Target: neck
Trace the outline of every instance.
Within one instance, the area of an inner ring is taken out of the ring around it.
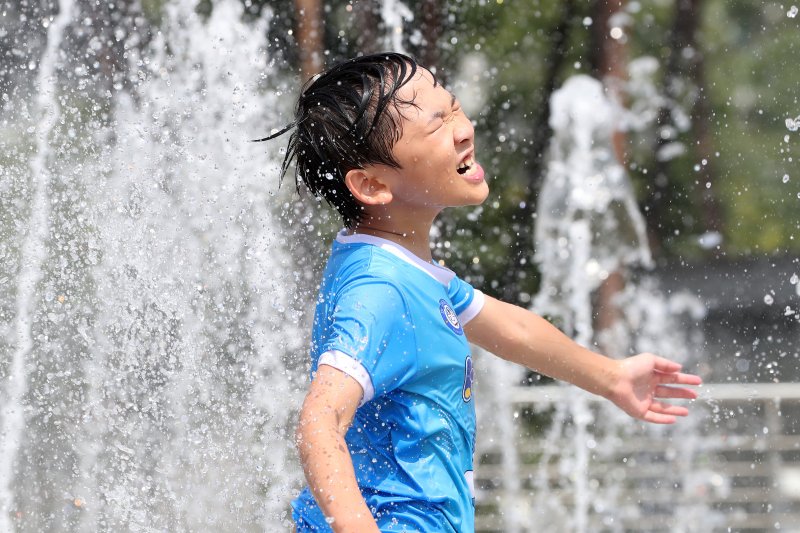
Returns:
[[[402,246],[420,258],[427,261],[431,260],[430,243],[429,245],[430,224],[425,232],[423,227],[400,231],[398,228],[378,223],[381,221],[370,220],[358,224],[351,230],[355,233],[367,234],[382,238],[393,242]]]
[[[383,229],[370,226],[369,225],[359,224],[353,231],[364,233],[364,230],[368,230],[373,232],[377,232],[389,234],[405,238],[409,235],[404,232],[402,233],[386,229]]]

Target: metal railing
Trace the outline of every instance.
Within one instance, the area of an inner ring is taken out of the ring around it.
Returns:
[[[750,533],[764,531],[800,532],[800,383],[752,383],[744,384],[705,384],[700,390],[700,397],[693,402],[691,419],[670,428],[654,428],[630,422],[615,426],[607,418],[613,409],[600,403],[606,401],[587,395],[583,397],[594,418],[589,437],[594,446],[580,472],[573,468],[582,464],[569,457],[577,440],[567,413],[562,432],[547,436],[555,406],[571,402],[580,391],[564,386],[515,387],[505,391],[515,419],[512,442],[500,443],[481,454],[476,470],[476,529],[480,532],[574,531],[578,532],[733,531]],[[593,437],[592,427],[603,428],[601,436]]]

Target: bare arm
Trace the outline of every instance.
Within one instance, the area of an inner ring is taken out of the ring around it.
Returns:
[[[297,444],[306,478],[313,494],[326,517],[334,519],[331,526],[336,533],[379,532],[377,526],[358,488],[351,458],[344,437],[351,423],[363,391],[358,382],[343,372],[328,365],[321,365],[317,371],[303,405],[296,434]]]
[[[609,399],[631,416],[654,423],[674,423],[677,416],[685,416],[688,412],[687,408],[660,402],[659,398],[694,398],[698,395],[693,389],[669,386],[674,384],[697,385],[702,382],[698,376],[680,373],[681,365],[651,354],[643,354],[623,360],[614,360],[591,351],[577,344],[544,319],[524,309],[487,296],[484,309],[464,327],[470,341],[503,358],[517,363],[554,378],[572,383],[588,391]]]

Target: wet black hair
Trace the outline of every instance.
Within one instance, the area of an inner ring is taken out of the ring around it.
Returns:
[[[308,81],[298,98],[294,121],[280,131],[257,141],[270,140],[292,130],[281,169],[281,182],[292,160],[296,158],[295,183],[299,190],[301,180],[316,197],[321,197],[338,210],[346,226],[353,227],[364,218],[363,207],[347,188],[344,179],[348,171],[372,164],[382,164],[396,168],[401,167],[392,154],[392,148],[402,134],[402,106],[414,106],[413,100],[403,100],[397,95],[400,88],[410,81],[421,66],[411,57],[397,53],[380,53],[354,58],[338,64]]]

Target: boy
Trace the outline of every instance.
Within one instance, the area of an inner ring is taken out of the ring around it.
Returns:
[[[298,175],[313,193],[323,197],[341,213],[347,228],[338,234],[323,277],[313,327],[311,384],[300,414],[297,441],[308,486],[292,504],[297,531],[375,532],[380,531],[473,531],[474,523],[472,474],[475,431],[473,371],[468,340],[502,357],[607,398],[636,419],[667,424],[688,413],[686,408],[661,402],[659,398],[696,398],[696,392],[673,384],[699,385],[699,377],[679,372],[680,365],[647,353],[620,361],[609,359],[575,344],[545,320],[528,311],[485,295],[432,261],[428,239],[434,219],[444,207],[481,204],[489,194],[482,167],[475,160],[473,127],[454,96],[438,84],[432,73],[405,55],[387,53],[357,58],[335,66],[312,81],[301,94],[282,172],[295,157]]]

